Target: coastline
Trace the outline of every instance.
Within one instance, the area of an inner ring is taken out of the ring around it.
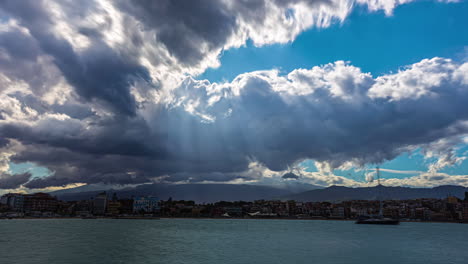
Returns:
[[[259,218],[229,217],[145,217],[134,216],[130,217],[98,217],[92,218],[70,217],[27,217],[5,218],[0,218],[0,220],[61,220],[59,219],[68,220],[128,220],[298,220],[315,221],[319,220],[324,221],[356,221],[356,219],[315,218]],[[422,221],[400,220],[401,223],[443,223],[464,224],[468,224],[468,222],[458,221]]]

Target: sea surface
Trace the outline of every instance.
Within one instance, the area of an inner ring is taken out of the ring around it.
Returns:
[[[329,264],[333,263],[424,264],[468,264],[468,224],[434,223],[403,223],[398,226],[385,226],[357,225],[350,221],[291,220],[177,219],[143,220],[94,219],[58,219],[30,220],[21,220],[0,220],[0,263],[55,263],[59,264],[82,263],[162,263],[166,264],[179,263],[204,263],[208,264],[251,263],[265,264],[280,263],[306,263]]]

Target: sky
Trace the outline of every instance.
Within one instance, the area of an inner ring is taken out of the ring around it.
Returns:
[[[450,184],[468,186],[468,16],[468,3],[464,1],[360,0],[156,1],[26,1],[8,0],[0,2],[0,193],[46,191],[86,185],[130,186],[149,183],[217,183],[269,185],[279,187],[292,185],[317,186],[342,185],[356,187],[376,184],[376,166],[380,167],[382,184],[392,186],[429,187]]]

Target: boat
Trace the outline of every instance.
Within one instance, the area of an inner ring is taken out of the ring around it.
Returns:
[[[383,204],[381,199],[379,197],[379,214],[376,216],[367,217],[369,216],[363,216],[359,217],[357,221],[354,223],[359,224],[366,224],[387,225],[397,225],[401,222],[397,219],[387,218],[383,216]],[[378,186],[381,186],[380,181],[380,172],[379,167],[376,167],[377,176],[378,180]]]
[[[93,216],[82,216],[81,219],[97,219],[97,217]]]
[[[382,217],[383,218],[377,217],[372,217],[370,218],[363,218],[359,219],[354,223],[359,224],[368,224],[387,225],[397,225],[400,223],[399,220],[390,218],[386,218]]]
[[[131,220],[160,220],[160,218],[159,217],[151,216],[115,216],[117,217],[112,217],[112,219],[116,219]]]

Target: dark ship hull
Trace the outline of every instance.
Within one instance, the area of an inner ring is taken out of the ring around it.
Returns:
[[[397,225],[400,223],[399,220],[394,219],[390,218],[385,218],[383,215],[383,204],[381,199],[378,199],[380,204],[379,213],[377,216],[362,216],[354,223],[359,224],[364,224],[385,225]],[[376,167],[376,171],[377,175],[378,183],[377,187],[382,187],[384,186],[380,184],[380,172],[379,167]]]
[[[399,220],[386,218],[380,218],[382,219],[376,218],[371,218],[369,219],[360,219],[355,222],[357,224],[366,224],[385,225],[397,225],[400,223]]]

